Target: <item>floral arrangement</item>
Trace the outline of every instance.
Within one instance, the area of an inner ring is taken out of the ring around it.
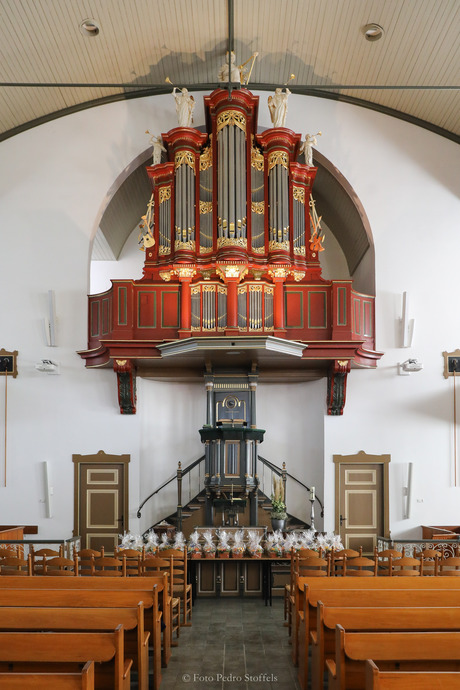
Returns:
[[[272,507],[271,514],[271,518],[279,520],[283,520],[287,518],[286,507],[284,500],[285,499],[283,482],[281,477],[277,477],[273,474],[273,492],[271,496]]]
[[[254,557],[261,557],[263,549],[260,543],[263,535],[258,533],[256,530],[247,530],[247,535],[248,541],[247,546],[247,550],[250,555]]]
[[[206,530],[203,534],[204,543],[203,550],[205,557],[210,558],[215,557],[216,550],[216,546],[213,540],[213,532],[210,530]]]
[[[244,535],[244,530],[237,530],[233,536],[234,542],[232,548],[232,556],[237,558],[243,556],[245,552]]]
[[[219,556],[224,558],[225,557],[229,557],[231,551],[230,540],[230,535],[224,530],[220,530],[218,534],[218,538],[217,551]]]
[[[191,533],[188,544],[187,549],[188,553],[191,558],[197,558],[201,557],[202,550],[200,543],[200,536],[197,530]]]

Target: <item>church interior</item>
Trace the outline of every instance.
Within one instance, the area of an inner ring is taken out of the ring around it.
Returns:
[[[295,663],[284,683],[253,681],[209,682],[209,687],[323,687],[301,652],[292,551],[270,564],[268,547],[277,531],[290,547],[314,534],[320,551],[341,547],[368,557],[391,547],[412,555],[439,540],[457,556],[460,533],[459,387],[460,333],[454,290],[460,279],[455,264],[460,215],[459,7],[455,0],[414,2],[262,0],[130,0],[124,3],[43,0],[38,3],[2,3],[0,34],[3,79],[0,84],[0,277],[4,290],[0,334],[0,540],[30,555],[45,545],[61,546],[68,557],[86,548],[117,556],[120,544],[146,549],[154,539],[184,537],[184,549],[198,533],[201,545],[223,533],[257,535],[268,556],[259,563],[222,564],[189,561],[189,593],[180,598],[178,616],[188,640],[187,599],[259,598],[263,606],[285,607],[284,647]],[[182,685],[166,677],[167,651],[161,646],[165,689]],[[330,670],[329,687],[342,687]],[[135,681],[142,687],[139,657]]]

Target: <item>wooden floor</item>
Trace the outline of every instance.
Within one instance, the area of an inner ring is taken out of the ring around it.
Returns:
[[[175,647],[167,669],[163,669],[161,690],[185,689],[224,690],[298,690],[299,686],[296,677],[297,672],[292,663],[287,630],[283,625],[283,598],[274,598],[272,607],[264,605],[263,599],[222,598],[215,599],[198,598],[194,605],[192,627],[181,629],[179,646]]]

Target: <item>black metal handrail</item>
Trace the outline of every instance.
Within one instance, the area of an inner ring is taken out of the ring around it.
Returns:
[[[282,476],[283,472],[283,469],[259,455],[258,456],[258,460],[259,460],[268,467],[268,468],[279,476]],[[291,474],[285,470],[285,475],[304,488],[308,491],[310,491],[310,488]],[[315,494],[315,500],[317,500],[320,506],[321,510],[321,517],[324,518],[324,508],[323,504],[319,498]]]
[[[173,481],[177,479],[177,473],[171,477],[167,480],[155,490],[139,505],[137,512],[137,518],[141,518],[141,510],[146,503],[154,496]],[[204,455],[199,458],[191,463],[184,469],[182,471],[182,476],[187,474],[193,469],[201,462],[205,459]]]

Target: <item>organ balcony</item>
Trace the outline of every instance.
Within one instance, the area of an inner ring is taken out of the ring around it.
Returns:
[[[113,280],[111,290],[89,297],[87,349],[79,353],[88,367],[113,366],[117,374],[120,408],[123,413],[135,413],[135,376],[155,376],[182,379],[202,376],[206,370],[229,366],[248,371],[257,369],[261,380],[309,380],[328,376],[328,414],[343,414],[347,376],[351,366],[375,367],[382,354],[375,350],[374,325],[374,297],[356,292],[352,280],[324,280],[318,254],[324,249],[311,195],[317,168],[298,162],[300,135],[282,126],[257,133],[258,98],[243,88],[229,92],[219,88],[205,98],[207,132],[188,127],[177,127],[162,135],[168,160],[147,168],[153,191],[144,225],[145,260],[142,279]]]

